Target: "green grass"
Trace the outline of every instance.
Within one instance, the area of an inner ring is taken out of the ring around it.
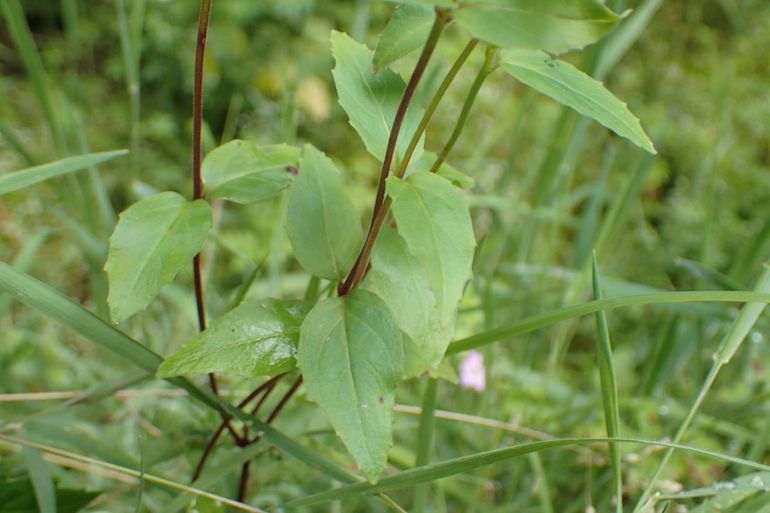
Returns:
[[[248,505],[230,505],[244,511],[271,511],[290,503],[296,511],[534,512],[633,511],[706,511],[721,500],[728,512],[765,511],[768,495],[745,484],[769,469],[770,425],[766,303],[770,302],[766,262],[770,254],[767,101],[770,7],[763,0],[686,2],[630,1],[619,7],[634,9],[617,33],[600,45],[563,57],[606,83],[640,118],[660,150],[654,158],[496,72],[485,80],[447,161],[477,181],[469,193],[479,247],[447,362],[455,369],[470,349],[485,355],[487,387],[481,395],[444,379],[416,379],[398,388],[394,443],[385,477],[376,485],[362,482],[327,420],[300,390],[271,427],[212,396],[198,380],[161,381],[151,377],[164,355],[170,354],[195,333],[191,272],[186,268],[148,309],[118,326],[107,323],[104,257],[117,212],[155,190],[174,190],[189,196],[190,112],[193,41],[197,12],[195,2],[125,1],[102,3],[5,0],[0,3],[0,94],[9,99],[0,105],[0,330],[0,490],[8,480],[29,477],[41,511],[65,510],[53,502],[63,487],[100,493],[83,511],[150,512],[190,511],[194,496],[201,511],[224,511],[225,500],[235,496],[241,463],[253,461]],[[334,97],[328,39],[330,29],[355,33],[372,46],[394,6],[390,3],[246,2],[215,1],[206,66],[204,147],[236,137],[267,143],[312,141],[346,170],[355,204],[363,212],[372,204],[377,166],[349,126]],[[284,198],[252,206],[215,206],[215,229],[203,253],[208,311],[214,318],[247,297],[322,297],[334,287],[310,279],[293,258],[284,228],[286,203]],[[449,138],[484,55],[476,51],[448,89],[426,133],[426,147],[437,152]],[[199,481],[190,485],[190,474],[223,411],[265,438],[245,451],[221,441]],[[468,40],[450,24],[424,80],[436,87]],[[221,378],[223,397],[236,403],[259,381]],[[281,383],[265,406],[273,408],[289,385]],[[417,58],[414,54],[395,67],[406,76]],[[314,118],[311,103],[328,113]],[[732,482],[745,496],[730,494]]]

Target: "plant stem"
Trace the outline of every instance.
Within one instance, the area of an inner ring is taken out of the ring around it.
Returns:
[[[378,187],[372,214],[372,220],[367,238],[361,251],[348,276],[338,289],[339,296],[345,296],[352,290],[360,279],[368,263],[368,257],[379,229],[375,230],[375,225],[385,203],[385,190],[386,182],[394,156],[399,133],[404,118],[417,86],[426,68],[446,24],[446,20],[441,12],[437,10],[435,19],[430,33],[404,92],[392,125],[378,183]]]
[[[257,390],[261,391],[265,390],[262,396],[252,410],[250,415],[256,416],[268,398],[275,389],[280,379],[272,379],[260,386]],[[244,425],[244,428],[241,442],[245,442],[248,440],[249,429],[248,425]],[[253,391],[250,397],[257,395]],[[281,378],[287,374],[285,373],[280,375]],[[246,443],[242,446],[249,445]]]
[[[490,73],[494,70],[496,65],[495,60],[498,48],[489,46],[486,51],[486,55],[484,63],[472,85],[463,105],[460,115],[455,126],[454,130],[441,153],[429,172],[435,173],[443,163],[458,139],[464,127],[473,104],[482,85]]]
[[[194,82],[193,111],[193,199],[202,199],[201,154],[202,97],[203,64],[206,40],[211,10],[212,0],[201,0],[200,7],[198,32],[197,39],[195,59]]]
[[[418,444],[416,454],[415,467],[423,466],[428,463],[433,441],[433,435],[437,394],[437,379],[429,377],[426,383],[420,416],[418,432]],[[425,509],[430,484],[424,483],[415,487],[414,494],[414,503],[412,509],[414,513],[422,513]]]
[[[424,72],[436,46],[445,25],[444,19],[437,14],[432,27],[421,54],[405,89],[392,125],[378,183],[378,188],[374,206],[373,219],[382,206],[385,196],[385,187],[386,179],[389,174],[397,143],[399,132],[408,107],[412,99],[417,86]]]
[[[193,162],[192,166],[193,184],[193,199],[197,200],[203,198],[201,168],[201,136],[202,114],[202,96],[203,64],[206,40],[211,10],[212,0],[201,0],[195,58],[193,105]],[[206,322],[202,278],[200,252],[193,257],[193,272],[194,290],[199,330],[203,332],[206,328]],[[216,377],[212,372],[208,375],[210,387],[216,395],[218,391]]]
[[[195,59],[193,103],[193,156],[192,172],[193,178],[193,200],[203,198],[201,168],[201,136],[202,114],[202,97],[203,63],[207,33],[210,16],[212,0],[201,0]],[[200,262],[200,255],[195,255],[193,264],[195,293],[199,327],[201,331],[205,330],[206,324],[202,285]]]
[[[430,102],[405,152],[396,175],[396,176],[403,177],[416,147],[435,111],[449,87],[475,47],[479,44],[477,39],[471,39],[464,48],[446,75]]]
[[[194,482],[199,478],[207,459],[225,428],[229,425],[229,419],[224,419],[209,441],[194,471],[191,481]],[[239,410],[244,407],[261,393],[267,391],[268,394],[278,381],[284,377],[287,373],[283,373],[275,376],[258,387],[253,391],[244,399],[238,405]],[[237,444],[240,444],[241,437],[235,433],[233,435]]]
[[[239,480],[237,499],[239,502],[243,502],[246,496],[248,485],[249,473],[251,462],[251,460],[248,460],[242,464],[240,477]]]
[[[394,176],[403,177],[416,147],[441,100],[456,76],[477,44],[478,40],[472,39],[465,47],[447,74],[434,95],[409,144],[403,158]],[[344,296],[362,281],[377,237],[392,202],[389,198],[385,198],[379,209],[376,202],[371,225],[362,249],[348,277],[338,290],[339,296]],[[380,185],[384,196],[386,174],[381,178]]]

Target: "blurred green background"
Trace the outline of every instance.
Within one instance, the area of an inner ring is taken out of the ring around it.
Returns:
[[[608,297],[664,290],[741,290],[751,288],[770,252],[770,36],[770,4],[765,0],[624,1],[639,29],[565,58],[598,77],[639,116],[660,154],[651,156],[498,72],[487,81],[450,163],[477,181],[469,193],[480,250],[458,323],[458,336],[465,336],[555,308],[590,300],[590,253],[595,247]],[[198,7],[196,3],[159,0],[23,0],[23,17],[5,4],[0,29],[0,172],[9,172],[75,154],[129,147],[131,155],[88,171],[4,196],[0,202],[0,260],[13,263],[105,317],[106,280],[102,268],[116,213],[152,191],[174,190],[190,196],[192,77]],[[214,0],[205,67],[204,152],[235,137],[265,143],[313,143],[343,166],[364,220],[372,203],[378,170],[335,100],[329,30],[342,30],[373,47],[395,4],[362,0],[338,2]],[[0,401],[0,431],[22,427],[28,438],[103,460],[152,472],[185,483],[217,416],[181,398],[158,396],[162,382],[131,383],[131,369],[117,358],[4,296],[0,296],[0,393],[80,391],[110,384],[124,393],[66,408],[57,401]],[[481,394],[441,381],[438,408],[502,421],[556,436],[604,436],[604,427],[595,362],[593,318],[562,324],[485,348],[487,389]],[[618,376],[623,434],[651,439],[672,436],[703,381],[715,348],[737,311],[736,305],[706,304],[620,309],[608,314]],[[586,511],[589,506],[608,512],[610,491],[605,448],[551,451],[439,482],[429,495],[433,511]],[[204,252],[208,308],[214,316],[222,313],[238,288],[254,270],[259,274],[248,296],[298,297],[307,281],[283,232],[284,200],[256,205],[217,207],[217,227]],[[770,380],[766,320],[762,320],[732,364],[724,369],[685,441],[691,445],[768,462]],[[147,310],[120,326],[162,354],[169,354],[196,332],[189,269]],[[251,502],[263,508],[329,486],[326,479],[265,446],[253,476]],[[526,440],[528,434],[439,419],[434,458],[445,459]],[[137,486],[96,472],[52,468],[61,485],[102,492],[84,511],[136,511]],[[300,393],[276,425],[348,466],[350,462],[320,412]],[[678,453],[664,475],[669,491],[701,487],[741,475],[741,468]],[[428,132],[427,147],[441,149],[483,56],[478,50],[451,88]],[[657,449],[624,446],[624,483],[631,505],[655,467]],[[468,39],[459,28],[449,26],[417,96],[424,99]],[[399,413],[391,462],[398,467],[412,465],[417,417]],[[148,485],[139,511],[165,511],[174,493]],[[237,481],[237,465],[214,477],[205,488],[232,497]],[[26,473],[22,456],[2,451],[0,475],[12,477]],[[398,402],[418,406],[423,383],[413,382],[400,388]],[[337,511],[384,511],[382,504],[365,500],[331,507]],[[224,387],[239,398],[258,382],[225,380]],[[225,443],[210,465],[226,463],[237,451]],[[417,58],[413,54],[395,67],[406,76]],[[392,497],[408,506],[410,492],[395,492]],[[220,511],[215,504],[198,504],[198,511]]]

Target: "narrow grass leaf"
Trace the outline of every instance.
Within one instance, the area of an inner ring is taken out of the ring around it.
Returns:
[[[16,152],[19,157],[31,166],[37,163],[36,162],[25,145],[15,134],[12,129],[1,120],[0,121],[0,134],[8,146]]]
[[[65,146],[61,121],[58,116],[52,92],[52,86],[44,68],[41,56],[36,45],[20,0],[2,0],[0,4],[0,10],[5,18],[9,33],[30,81],[33,90],[41,107],[55,145],[59,151],[63,151]]]
[[[22,272],[26,272],[31,266],[40,248],[47,240],[52,235],[53,231],[49,229],[43,229],[26,239],[21,249],[15,257],[12,263],[14,268]],[[4,317],[12,301],[12,296],[5,294],[0,294],[0,318]]]
[[[770,488],[770,472],[759,472],[742,476],[732,481],[718,483],[710,487],[698,489],[697,491],[701,496],[712,495],[712,497],[689,511],[692,513],[715,513],[729,511],[733,511],[733,508],[744,502],[748,499],[759,494],[766,494]],[[757,512],[754,508],[751,512]]]
[[[428,377],[424,388],[422,404],[420,415],[415,463],[416,467],[424,466],[429,463],[431,452],[433,447],[433,443],[435,420],[435,414],[437,398],[437,378]],[[414,498],[413,513],[423,513],[426,507],[429,489],[428,484],[423,484],[417,486],[414,492]]]
[[[722,341],[717,351],[714,355],[714,361],[698,393],[673,438],[673,443],[679,443],[684,436],[715,381],[722,367],[728,363],[740,347],[766,307],[766,302],[751,301],[744,305],[731,328]],[[651,499],[653,488],[674,452],[674,448],[672,447],[666,450],[639,498],[634,509],[635,513],[641,512]],[[770,293],[770,265],[765,264],[763,272],[756,284],[755,291],[759,293]]]
[[[602,401],[608,438],[618,438],[620,433],[618,389],[609,333],[605,311],[601,310],[596,313],[597,341],[596,348],[602,394]],[[609,446],[616,506],[617,513],[622,513],[622,488],[621,455],[619,443],[611,442]],[[593,282],[593,292],[595,300],[601,301],[603,296],[595,252],[592,260]]]
[[[768,246],[770,246],[770,217],[755,235],[754,234],[732,266],[729,274],[731,278],[739,283],[745,283],[749,277],[760,265],[768,251]]]
[[[6,446],[27,448],[36,451],[40,451],[60,457],[63,464],[67,460],[80,463],[75,469],[83,469],[83,463],[87,466],[94,466],[109,470],[119,474],[139,479],[143,476],[145,481],[168,489],[179,490],[199,496],[210,498],[221,502],[239,510],[255,513],[265,513],[264,510],[244,504],[240,502],[207,492],[198,488],[189,486],[158,476],[93,458],[47,445],[16,437],[0,434],[0,447]],[[78,510],[66,509],[70,513],[74,513]],[[0,486],[0,494],[3,490]]]
[[[52,319],[70,327],[83,336],[103,346],[112,352],[128,360],[153,375],[162,359],[155,353],[107,323],[48,285],[14,269],[6,263],[0,262],[0,288],[20,301],[37,310]]]
[[[385,477],[375,484],[363,483],[348,485],[288,502],[285,506],[292,507],[304,506],[337,500],[341,500],[369,494],[410,487],[467,472],[486,466],[536,452],[576,445],[583,445],[613,441],[642,444],[648,446],[672,447],[683,451],[764,471],[770,470],[770,466],[712,451],[679,444],[630,438],[609,439],[605,438],[564,438],[551,440],[532,442],[488,451],[434,463],[407,470]]]
[[[384,68],[415,50],[423,46],[429,35],[435,16],[434,10],[430,6],[402,4],[398,6],[385,28],[381,33],[373,58],[373,64],[376,70]]]
[[[510,49],[500,53],[500,64],[503,69],[515,78],[542,93],[586,116],[591,118],[650,153],[656,153],[652,142],[644,131],[638,119],[631,113],[626,105],[606,89],[601,82],[597,81],[565,61],[557,60],[546,53],[538,50]]]
[[[33,485],[30,479],[25,478],[0,481],[0,513],[40,513],[41,511],[36,499]],[[56,488],[57,513],[78,513],[100,493],[88,492],[82,490]]]
[[[107,261],[105,267],[109,281],[109,292],[108,299],[111,317],[114,322],[119,322],[147,307],[163,286],[171,282],[182,267],[188,264],[199,251],[212,224],[212,216],[209,204],[201,200],[189,201],[174,192],[163,192],[141,200],[121,213],[116,227],[110,239]]]
[[[0,196],[25,188],[55,177],[83,170],[95,165],[127,154],[127,149],[106,152],[94,153],[70,157],[53,162],[18,171],[0,176]]]
[[[748,335],[767,305],[761,302],[750,302],[744,306],[729,333],[722,343],[717,353],[714,358],[717,363],[721,365],[727,364],[732,358]],[[770,293],[770,265],[765,264],[763,272],[759,279],[755,288],[755,292],[766,293]]]
[[[763,304],[770,303],[770,293],[742,291],[685,291],[638,295],[590,301],[582,304],[569,306],[526,318],[508,325],[485,331],[453,342],[446,351],[448,355],[470,350],[492,343],[508,339],[546,327],[556,324],[562,321],[587,315],[603,310],[643,305],[669,304],[695,302],[757,302]]]
[[[36,449],[28,447],[24,447],[22,451],[26,461],[40,513],[57,513],[57,503],[55,485],[48,464],[44,461],[40,452]]]
[[[619,27],[601,42],[602,48],[592,75],[601,79],[607,75],[634,44],[647,26],[655,13],[662,4],[664,0],[645,0],[634,8],[633,12],[622,20]]]

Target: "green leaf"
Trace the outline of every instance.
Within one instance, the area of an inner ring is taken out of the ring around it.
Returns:
[[[590,77],[567,62],[554,59],[544,52],[516,49],[501,52],[500,59],[501,67],[519,81],[595,120],[619,135],[628,139],[633,143],[651,153],[656,153],[653,144],[641,126],[638,119],[628,110],[627,106],[606,89],[602,83]]]
[[[271,376],[294,369],[296,365],[295,357],[301,322],[307,311],[306,303],[296,300],[284,301],[271,299],[244,302],[214,322],[204,331],[188,342],[177,352],[165,360],[158,369],[158,376],[163,377],[218,372],[246,377]]]
[[[338,280],[343,278],[352,265],[363,243],[363,235],[358,212],[345,191],[337,168],[324,154],[310,145],[306,145],[300,162],[299,173],[291,187],[288,202],[288,214],[286,228],[297,259],[304,268],[314,275],[331,280]]]
[[[374,74],[372,52],[364,45],[357,42],[345,34],[333,30],[331,37],[332,51],[336,64],[332,72],[338,95],[340,104],[348,115],[350,123],[358,133],[369,152],[378,160],[383,161],[393,121],[405,88],[405,83],[401,77],[389,69],[383,69]],[[421,119],[423,110],[412,104],[406,113],[396,147],[396,159],[400,160]],[[417,158],[422,150],[422,138],[415,150],[413,158]]]
[[[431,289],[426,268],[419,259],[411,254],[405,242],[394,229],[384,225],[379,235],[372,254],[370,270],[361,287],[372,292],[385,302],[393,313],[399,327],[409,338],[404,341],[406,357],[405,376],[410,377],[417,376],[428,370],[435,370],[442,359],[445,347],[445,340],[451,333],[442,332],[434,295]]]
[[[0,196],[41,182],[51,178],[82,170],[123,155],[128,154],[126,149],[106,152],[87,154],[71,157],[0,176]]]
[[[272,198],[288,187],[291,182],[291,174],[286,170],[286,166],[296,166],[300,156],[300,149],[285,144],[261,146],[249,141],[233,140],[211,151],[203,161],[202,171],[207,197],[213,199],[220,198],[243,204]]]
[[[382,69],[424,45],[429,35],[435,16],[434,10],[430,6],[422,5],[407,5],[399,5],[380,36],[379,41],[374,53],[373,62],[375,69]]]
[[[554,53],[561,53],[574,49],[579,49],[598,40],[612,30],[620,18],[599,0],[475,0],[452,12],[457,23],[468,31],[475,37],[499,47],[516,47],[543,50]]]
[[[461,189],[472,189],[475,185],[475,180],[471,177],[443,161],[436,173],[445,178]],[[426,172],[430,170],[438,157],[435,153],[428,151],[424,151],[420,157],[411,163],[407,171],[406,176],[407,177],[414,173],[421,172]]]
[[[458,190],[445,179],[432,173],[416,173],[404,181],[392,176],[387,182],[387,191],[393,202],[393,211],[398,227],[398,231],[405,241],[409,251],[419,259],[426,270],[426,274],[434,295],[439,322],[436,339],[431,341],[431,355],[443,355],[454,331],[455,316],[466,283],[470,277],[474,251],[476,245],[468,206]],[[433,359],[432,364],[439,363]]]
[[[199,251],[212,224],[211,209],[205,201],[199,200],[189,202],[175,192],[163,192],[141,200],[121,213],[116,228],[110,238],[107,261],[105,267],[109,281],[108,301],[112,320],[117,323],[145,308],[165,284],[171,282],[180,269],[189,263]]]
[[[370,482],[376,482],[385,467],[388,450],[392,442],[392,414],[395,388],[401,379],[404,359],[401,335],[392,314],[385,303],[371,292],[358,289],[343,298],[335,297],[322,300],[310,311],[301,327],[298,364],[303,374],[308,394],[328,415],[337,433],[353,456],[362,472]]]

